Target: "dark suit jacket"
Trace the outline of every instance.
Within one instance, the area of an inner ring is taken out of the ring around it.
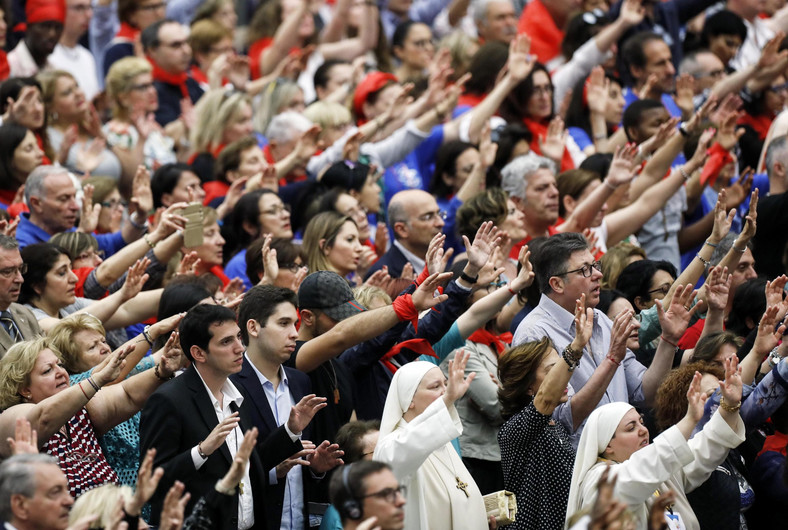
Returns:
[[[365,278],[366,279],[378,270],[382,269],[383,266],[387,266],[389,275],[394,278],[400,277],[403,267],[408,263],[408,259],[405,256],[397,247],[392,244],[390,248],[371,266]],[[413,271],[418,274],[422,271]]]
[[[24,339],[29,340],[44,336],[39,326],[35,315],[26,307],[20,304],[12,303],[8,308],[17,326],[21,332]],[[0,358],[2,358],[10,347],[14,344],[4,327],[0,324]]]
[[[278,426],[259,378],[248,360],[245,356],[242,371],[231,376],[231,381],[242,391],[249,402],[253,404],[249,411],[251,417],[252,425],[258,428],[260,437],[267,436],[271,433],[284,428]],[[268,511],[269,528],[279,528],[281,521],[286,479],[278,479],[278,484],[268,486],[266,496],[272,506]],[[311,383],[307,375],[300,371],[292,368],[283,367],[287,376],[290,391],[294,404],[299,402],[304,396],[311,393]],[[308,516],[306,510],[308,499],[307,493],[310,488],[311,476],[308,469],[304,467],[302,474],[303,478],[304,506],[304,521],[308,527]],[[270,470],[284,460],[284,458],[265,467],[266,477]],[[308,440],[310,431],[308,427],[302,435]],[[286,457],[292,456],[295,451]]]
[[[205,439],[218,422],[211,400],[196,369],[192,366],[176,379],[163,385],[151,395],[142,411],[140,425],[140,453],[143,457],[147,450],[152,447],[157,449],[154,465],[164,467],[165,474],[150,502],[152,509],[152,524],[158,524],[163,500],[174,480],[181,480],[192,497],[186,511],[188,515],[197,500],[215,487],[216,482],[224,476],[232,463],[231,454],[226,443],[211,455],[199,470],[195,469],[191,454],[192,448]],[[250,460],[250,477],[254,498],[255,528],[267,528],[269,506],[266,497],[266,477],[264,469],[275,465],[301,449],[300,441],[293,442],[283,427],[265,434],[261,433],[258,439],[264,447],[260,452],[254,451]],[[216,528],[235,530],[238,523],[238,494],[221,506],[215,520]],[[253,426],[249,413],[251,404],[245,400],[240,409],[240,427],[244,431]]]

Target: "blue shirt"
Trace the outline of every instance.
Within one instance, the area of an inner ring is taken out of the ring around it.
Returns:
[[[246,272],[246,249],[242,249],[230,259],[224,269],[225,274],[229,279],[240,278],[243,282],[246,291],[252,288],[253,285],[249,279]]]
[[[385,205],[387,207],[393,195],[400,191],[411,189],[420,189],[428,192],[429,178],[432,174],[436,154],[444,140],[443,126],[436,126],[428,137],[415,149],[406,156],[403,160],[388,167],[383,176],[383,186]]]
[[[682,119],[682,114],[681,110],[675,102],[673,98],[670,94],[662,94],[661,101],[663,105],[671,117]],[[638,95],[634,92],[632,88],[628,87],[623,90],[623,94],[625,101],[625,109],[633,102],[639,99]],[[686,159],[683,153],[679,153],[672,165],[674,167],[686,163]]]
[[[16,232],[16,238],[19,244],[20,249],[31,244],[48,242],[51,237],[47,232],[40,227],[32,223],[29,219],[30,213],[21,213]],[[100,249],[104,251],[105,256],[110,256],[115,253],[127,244],[124,240],[120,231],[108,234],[93,234],[97,241]],[[72,228],[66,232],[74,232],[77,228]]]

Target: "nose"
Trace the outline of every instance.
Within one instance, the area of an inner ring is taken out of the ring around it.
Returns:
[[[78,279],[77,275],[70,270],[69,271],[69,283],[74,283],[75,285]]]

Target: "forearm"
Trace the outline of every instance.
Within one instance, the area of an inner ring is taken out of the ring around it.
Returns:
[[[118,146],[111,146],[110,148],[120,162],[121,168],[121,176],[118,185],[118,189],[122,196],[127,197],[131,195],[132,183],[138,167],[144,163],[144,139],[139,138],[137,144],[129,150]]]
[[[525,305],[523,302],[520,302],[520,297],[515,297],[511,302],[504,306],[495,320],[495,328],[498,333],[503,333],[509,331],[512,323],[517,314],[522,310]]]
[[[464,340],[478,329],[484,327],[504,306],[513,295],[507,289],[501,288],[484,297],[476,302],[465,312],[457,319],[458,331],[463,340]]]
[[[106,329],[115,329],[142,322],[155,315],[161,297],[162,289],[155,289],[157,290],[144,291],[121,305],[108,320],[104,320]],[[123,291],[121,291],[115,294],[119,294]]]
[[[655,152],[653,156],[647,163],[640,175],[633,183],[630,189],[630,196],[631,200],[637,199],[647,188],[656,183],[667,173],[676,157],[682,150],[684,143],[684,137],[680,134],[674,134],[666,143]]]
[[[661,339],[656,350],[652,363],[643,375],[642,384],[642,388],[646,406],[653,406],[657,390],[672,366],[672,362],[675,354],[675,347],[663,339]],[[668,339],[676,345],[681,337],[671,337]]]
[[[483,190],[483,187],[487,171],[487,168],[480,163],[474,169],[457,192],[456,197],[463,203],[464,203],[471,199]]]
[[[571,398],[570,403],[572,413],[573,429],[576,430],[597,406],[602,397],[605,393],[618,367],[611,359],[605,358],[596,369],[583,387]]]
[[[724,310],[714,309],[710,309],[707,311],[703,329],[699,338],[699,341],[710,335],[724,331]]]
[[[146,220],[143,215],[141,219],[133,212],[123,224],[121,228],[121,234],[124,242],[128,244],[141,238],[147,232]],[[134,217],[133,222],[143,228],[137,228],[130,222],[132,214]]]
[[[286,57],[290,49],[299,46],[299,38],[298,29],[304,17],[308,11],[308,2],[302,2],[300,6],[288,16],[284,20],[275,33],[271,46],[261,52],[260,63],[260,71],[261,75],[267,75],[272,72],[279,62]]]
[[[320,43],[335,42],[341,40],[345,31],[351,4],[351,0],[339,0],[335,3],[330,23],[326,27],[321,34],[320,39]]]
[[[562,357],[548,373],[539,388],[534,399],[534,405],[537,411],[546,416],[551,415],[559,403],[565,391],[573,373],[563,357],[561,353],[558,354]],[[574,341],[570,345],[574,351],[581,352],[583,348],[576,345]]]
[[[744,87],[748,80],[752,77],[755,72],[755,65],[752,65],[740,70],[726,76],[715,84],[711,90],[711,97],[716,97],[720,102],[727,94],[738,94]]]
[[[600,52],[606,52],[610,50],[613,44],[617,43],[630,27],[625,21],[619,16],[615,21],[602,29],[594,38],[596,45]]]
[[[143,237],[128,244],[124,247],[101,263],[96,270],[97,280],[103,286],[108,287],[117,280],[138,260],[144,257],[147,251],[150,247]],[[151,234],[148,238],[152,243]]]
[[[685,252],[695,247],[703,242],[710,235],[714,222],[714,210],[712,210],[698,221],[691,225],[682,227],[678,234],[679,252]]]
[[[399,319],[392,305],[364,312],[342,321],[329,331],[305,343],[298,352],[295,363],[297,369],[306,372],[310,372],[316,369],[323,363],[337,356],[349,348],[373,338],[383,333],[397,324]]]
[[[459,24],[462,19],[466,15],[470,4],[470,0],[453,0],[448,7],[448,18],[449,24],[453,29]]]
[[[175,232],[164,239],[156,243],[150,238],[152,243],[155,245],[153,252],[159,262],[166,265],[177,253],[181,248],[183,244],[183,238],[182,233]]]
[[[484,126],[499,108],[505,99],[518,84],[507,74],[490,92],[484,99],[469,112],[470,119],[469,134],[472,144],[477,142]]]
[[[589,227],[594,218],[601,209],[606,201],[612,194],[615,189],[605,181],[602,185],[596,187],[594,191],[581,202],[577,205],[575,209],[565,222],[562,231],[579,232]]]
[[[753,384],[753,382],[760,369],[765,357],[769,352],[764,352],[757,349],[754,345],[753,347],[744,359],[740,362],[739,366],[741,370],[741,377],[743,384],[749,385]]]

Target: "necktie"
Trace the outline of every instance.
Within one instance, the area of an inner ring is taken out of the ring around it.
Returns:
[[[10,337],[14,343],[22,341],[23,339],[22,335],[15,322],[10,312],[8,310],[0,312],[0,321]]]

